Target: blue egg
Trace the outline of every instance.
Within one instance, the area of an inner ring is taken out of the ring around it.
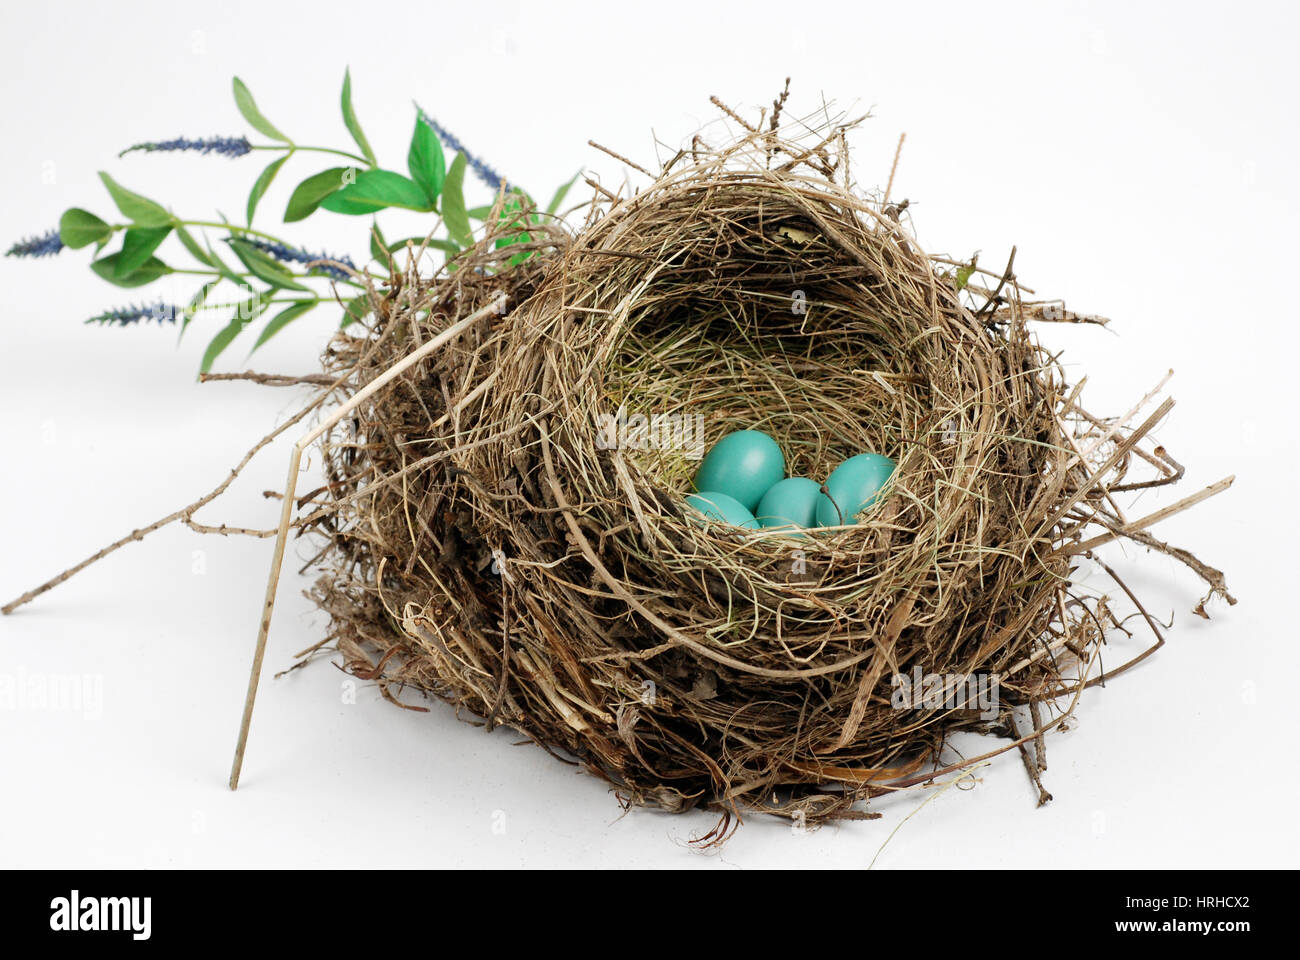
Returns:
[[[742,430],[725,435],[706,455],[697,474],[695,485],[696,491],[716,491],[732,497],[749,511],[753,511],[762,497],[770,488],[784,477],[785,463],[783,455],[775,440],[763,432],[751,430]]]
[[[759,524],[750,511],[741,503],[727,494],[715,491],[702,491],[685,497],[687,504],[712,520],[730,524],[747,529],[759,530]]]
[[[816,513],[817,503],[820,496],[820,485],[811,479],[800,477],[792,477],[778,481],[763,495],[754,512],[759,524],[765,528],[789,527],[800,528],[811,528],[817,526]]]
[[[869,453],[852,457],[840,464],[829,476],[825,485],[830,496],[820,495],[816,506],[816,517],[819,526],[839,526],[856,523],[856,515],[876,502],[880,491],[893,474],[896,465],[891,459],[877,454]]]

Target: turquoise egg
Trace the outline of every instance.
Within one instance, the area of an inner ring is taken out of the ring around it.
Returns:
[[[761,527],[768,528],[782,527],[811,528],[817,526],[816,514],[817,504],[820,495],[820,485],[811,479],[800,477],[792,477],[778,481],[761,498],[754,513]]]
[[[702,491],[685,497],[687,504],[712,520],[723,522],[747,529],[758,529],[759,525],[751,512],[741,503],[727,494],[715,491]]]
[[[784,477],[785,463],[783,455],[775,440],[763,432],[751,430],[743,430],[728,434],[715,444],[705,457],[696,476],[695,487],[697,491],[713,491],[724,493],[738,501],[749,511],[753,511],[764,494],[776,483]]]
[[[854,523],[857,514],[876,502],[879,492],[895,471],[895,463],[891,459],[877,454],[869,453],[850,457],[833,470],[825,484],[830,496],[820,495],[816,507],[817,522],[821,526],[840,526]]]

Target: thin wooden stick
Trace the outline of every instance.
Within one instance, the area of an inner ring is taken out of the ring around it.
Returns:
[[[906,136],[906,131],[900,134],[889,175],[882,203],[888,204],[891,194],[896,172],[898,168],[902,150]]]
[[[1144,529],[1160,521],[1185,510],[1231,487],[1235,479],[1234,474],[1206,487],[1194,494],[1139,519],[1126,523],[1112,531],[1097,536],[1077,544],[1067,544],[1057,552],[1070,555],[1085,553],[1108,542]]]
[[[656,176],[634,161],[592,140],[588,140],[588,144],[592,147],[599,150],[633,168],[644,174],[652,179]]]
[[[453,339],[475,323],[491,314],[503,312],[503,301],[497,300],[454,324],[378,376],[295,443],[291,455],[282,508],[260,624],[229,784],[231,790],[237,789],[262,667],[292,515],[299,470],[303,452],[351,411],[415,364]]]
[[[1061,435],[1078,458],[1080,462],[1086,464],[1087,460],[1072,432],[1059,415],[1054,415]],[[1102,492],[1114,512],[1122,524],[1128,523],[1128,519],[1108,489],[1103,485]]]
[[[287,540],[287,531],[292,518],[294,497],[304,444],[300,440],[291,451],[288,475],[270,573],[268,579],[261,623],[248,685],[238,741],[233,761],[229,785],[232,790],[237,789],[259,680],[266,648],[266,643]]]
[[[1155,386],[1145,395],[1123,416],[1117,419],[1101,437],[1096,438],[1083,450],[1082,457],[1086,458],[1117,434],[1122,428],[1126,424],[1162,390],[1175,373],[1171,368]]]
[[[751,134],[758,133],[757,129],[745,120],[731,108],[722,101],[715,94],[709,98],[711,103],[728,116],[747,130]]]
[[[258,373],[251,370],[240,373],[200,373],[199,378],[200,383],[220,381],[247,381],[266,386],[290,386],[304,384],[327,386],[333,386],[336,378],[329,374],[311,374],[298,376]]]
[[[178,520],[194,526],[193,514],[222,495],[258,452],[307,415],[335,388],[342,385],[347,375],[334,380],[330,386],[316,394],[312,401],[250,448],[239,462],[217,486],[196,501],[124,536],[56,576],[1,607],[0,613],[7,615],[69,579],[81,571],[126,545],[143,540],[145,536]]]
[[[1144,436],[1175,406],[1173,398],[1167,398],[1151,416],[1117,445],[1114,451],[1101,466],[1060,505],[1051,517],[1040,526],[1039,533],[1049,530],[1111,470],[1129,451]]]

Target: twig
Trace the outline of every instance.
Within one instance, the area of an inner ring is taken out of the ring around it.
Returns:
[[[294,504],[294,497],[302,455],[308,447],[327,432],[345,416],[392,380],[484,318],[499,312],[500,302],[494,301],[465,317],[407,355],[359,390],[295,443],[291,454],[280,519],[250,676],[229,784],[232,790],[237,789],[262,667]]]
[[[996,304],[1003,288],[1009,282],[1014,282],[1014,263],[1018,248],[1012,246],[1005,269],[993,291],[988,295],[984,304],[977,313],[977,317],[987,314],[992,315],[996,312]]]
[[[1083,324],[1106,326],[1111,322],[1109,318],[1091,314],[1082,314],[1066,309],[1059,302],[1022,304],[1020,308],[1022,318],[1028,321]],[[997,312],[1002,312],[1010,308],[1002,307]]]
[[[1173,546],[1144,532],[1137,532],[1129,535],[1133,541],[1166,554],[1188,566],[1211,587],[1210,593],[1200,601],[1192,612],[1205,619],[1210,619],[1204,608],[1204,604],[1216,593],[1223,597],[1230,606],[1236,604],[1237,600],[1227,589],[1225,576],[1221,571],[1202,562],[1187,550]]]
[[[1041,807],[1053,799],[1052,795],[1046,790],[1041,780],[1038,761],[1032,757],[1025,741],[1021,735],[1014,719],[1014,707],[1007,711],[1007,723],[1013,738],[1019,741],[1018,748],[1027,772],[1039,793],[1037,806]],[[1036,745],[1041,739],[1041,730],[1036,735],[1032,735]]]
[[[1235,480],[1234,475],[1216,482],[1196,493],[1139,519],[1127,523],[1082,542],[1063,546],[1058,552],[1069,555],[1082,554],[1111,541],[1124,537],[1132,538],[1134,534],[1160,521],[1183,511],[1230,488]]]
[[[242,373],[202,373],[199,377],[199,383],[223,381],[247,381],[268,386],[290,386],[302,384],[325,386],[333,386],[336,378],[326,374],[311,374],[299,376],[257,373],[252,371],[246,371]]]
[[[1143,437],[1175,406],[1173,398],[1167,398],[1153,414],[1120,443],[1116,447],[1110,457],[1058,507],[1049,520],[1040,525],[1040,532],[1050,529],[1056,525],[1076,503],[1084,497],[1129,451]]]
[[[594,189],[603,195],[612,202],[618,203],[618,196],[604,187],[598,182],[588,176],[584,176],[584,181]]]
[[[883,202],[887,205],[890,198],[894,181],[906,135],[905,132],[900,135],[891,167],[884,195]]]
[[[85,568],[106,557],[127,544],[141,540],[149,534],[180,519],[189,524],[195,512],[222,495],[225,491],[258,452],[314,410],[336,389],[342,386],[353,375],[350,369],[329,381],[329,385],[318,391],[308,403],[289,419],[264,437],[249,450],[226,478],[205,496],[147,526],[135,530],[72,567],[0,608],[0,614],[6,615],[67,580]],[[382,335],[368,348],[368,353],[378,349],[385,339]]]
[[[1157,384],[1149,391],[1124,415],[1117,420],[1104,435],[1094,440],[1084,450],[1082,454],[1084,459],[1110,439],[1148,403],[1159,393],[1173,376],[1174,371],[1170,368]]]
[[[753,134],[758,132],[756,128],[745,120],[715,95],[710,96],[710,102],[729,117],[746,129],[749,133]]]
[[[127,544],[139,541],[149,534],[178,520],[190,523],[195,512],[220,496],[260,450],[289,428],[303,419],[328,394],[327,390],[283,424],[264,437],[247,452],[238,464],[223,481],[207,494],[194,502],[146,526],[136,530],[103,548],[84,560],[0,608],[0,613],[6,615],[69,579],[87,567],[110,555]]]
[[[213,526],[203,524],[187,519],[183,521],[192,531],[202,534],[208,534],[225,536],[234,535],[248,536],[263,539],[276,535],[276,529],[258,529],[235,527],[224,524]]]
[[[625,164],[634,168],[654,180],[655,176],[643,167],[630,159],[600,144],[593,140],[588,140],[588,144]]]

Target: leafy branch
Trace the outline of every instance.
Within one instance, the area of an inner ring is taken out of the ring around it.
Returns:
[[[543,214],[525,191],[507,182],[418,107],[403,174],[381,166],[354,110],[350,71],[345,71],[340,100],[341,116],[355,148],[298,144],[263,114],[248,87],[236,76],[232,84],[236,106],[251,128],[272,142],[252,144],[245,136],[155,141],[133,145],[119,154],[187,151],[236,159],[257,152],[278,153],[259,173],[247,195],[244,226],[221,219],[190,219],[120,183],[105,171],[99,175],[123,222],[111,223],[88,210],[75,207],[63,212],[57,231],[12,245],[7,255],[37,257],[93,246],[92,272],[115,286],[130,289],[146,287],[170,275],[192,275],[203,280],[184,308],[162,302],[107,310],[86,322],[124,326],[147,320],[180,324],[182,335],[200,312],[233,311],[205,348],[199,372],[204,373],[245,330],[270,313],[249,353],[254,352],[287,326],[321,304],[343,302],[340,328],[365,319],[369,306],[365,283],[351,257],[311,253],[253,225],[261,201],[288,161],[296,155],[327,154],[350,162],[315,172],[294,186],[281,219],[294,224],[322,211],[345,216],[371,216],[367,273],[384,278],[393,254],[412,241],[443,253],[449,261],[473,244],[473,221],[486,221],[497,208],[504,233],[495,241],[498,249],[531,240],[528,228],[557,213],[577,175],[558,189]],[[387,243],[376,216],[389,208],[435,214],[445,235]],[[470,171],[504,199],[499,205],[466,208],[465,175]],[[173,236],[196,264],[176,267],[160,258],[157,251]],[[236,296],[213,304],[211,294],[223,285],[236,287]],[[509,258],[506,269],[535,254],[527,250]],[[350,299],[339,299],[339,286],[353,290]],[[234,267],[218,251],[223,249],[239,263]],[[210,231],[221,235],[215,247],[208,238]],[[449,165],[443,144],[456,153]],[[314,285],[327,282],[328,292]]]

